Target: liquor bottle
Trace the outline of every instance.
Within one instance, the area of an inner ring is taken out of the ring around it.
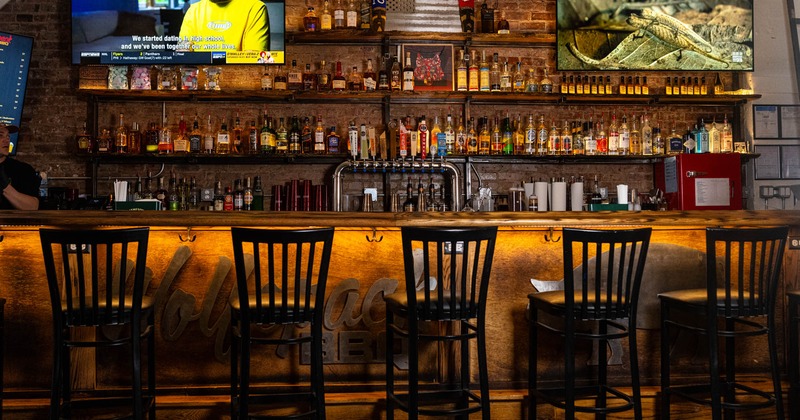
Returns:
[[[197,186],[195,177],[191,177],[189,187],[187,204],[188,210],[198,210],[200,205],[200,190]]]
[[[230,141],[230,153],[235,154],[242,154],[246,153],[247,142],[244,139],[244,135],[243,130],[241,126],[241,122],[238,111],[234,120],[234,126],[231,134]]]
[[[510,26],[508,21],[506,18],[505,14],[505,10],[501,10],[500,13],[500,17],[497,23],[497,33],[500,34],[509,34],[510,32]]]
[[[346,19],[345,25],[347,29],[354,29],[358,28],[359,16],[359,12],[356,5],[355,0],[348,0],[348,4],[347,6],[345,19]]]
[[[207,154],[213,154],[215,150],[215,133],[212,127],[212,118],[210,114],[208,116],[206,129],[203,135],[203,152]]]
[[[468,77],[468,90],[471,92],[475,92],[480,90],[480,66],[477,60],[476,50],[470,50],[469,58]]]
[[[700,94],[703,95],[707,95],[708,93],[708,88],[705,76],[702,76],[700,80]]]
[[[589,76],[584,74],[583,79],[583,94],[587,95],[591,94],[591,86],[589,80]]]
[[[273,86],[274,90],[279,91],[286,91],[288,88],[288,76],[283,67],[284,66],[279,66],[279,67],[273,79]]]
[[[314,7],[308,7],[307,12],[303,19],[304,29],[307,32],[315,32],[319,30],[319,26],[320,22],[315,12]]]
[[[510,116],[507,111],[506,117],[501,120],[500,128],[501,134],[501,148],[500,153],[507,155],[513,154],[513,129]]]
[[[596,123],[595,130],[595,140],[597,144],[597,155],[608,155],[608,140],[607,133],[604,126],[604,116]]]
[[[530,155],[534,155],[536,150],[536,141],[537,133],[536,128],[534,124],[534,119],[533,114],[529,114],[528,118],[528,122],[525,131],[525,137],[524,141],[523,154]]]
[[[590,92],[592,95],[596,95],[599,93],[598,88],[596,77],[596,76],[593,75],[591,78],[590,87]]]
[[[592,118],[590,116],[590,120],[588,122],[584,122],[583,127],[583,135],[584,155],[597,155],[597,145],[596,140],[594,137],[594,130]]]
[[[572,134],[568,120],[564,120],[562,125],[561,132],[561,144],[565,155],[573,154],[573,145]]]
[[[165,115],[163,124],[159,133],[159,137],[158,150],[159,154],[173,154],[174,148],[171,129],[169,125],[167,117]]]
[[[599,180],[597,175],[594,175],[594,178],[592,192],[590,199],[591,204],[595,204],[595,205],[603,203],[602,202],[602,195],[600,192]]]
[[[603,76],[599,76],[599,81],[595,83],[595,76],[593,76],[592,79],[592,83],[594,87],[596,87],[597,92],[596,93],[600,95],[604,95],[605,93],[605,85],[603,81]]]
[[[159,200],[161,203],[161,210],[169,210],[169,193],[165,187],[164,181],[164,177],[158,177],[158,186],[156,190],[153,195],[153,198]]]
[[[470,155],[478,154],[478,134],[475,127],[475,121],[472,116],[469,121],[469,128],[467,132],[467,149],[466,153]]]
[[[313,154],[326,154],[326,140],[325,129],[323,123],[322,117],[318,115],[316,122],[316,126],[314,130],[313,137]]]
[[[642,88],[640,80],[640,76],[636,76],[635,78],[634,87],[634,94],[637,95],[641,95],[642,93]]]
[[[490,137],[490,155],[497,155],[502,153],[503,145],[503,138],[502,133],[500,129],[500,123],[499,118],[495,115],[493,122]]]
[[[568,81],[567,83],[567,78],[566,74],[562,74],[561,79],[561,83],[559,88],[559,92],[562,94],[568,94],[569,86]]]
[[[372,9],[371,28],[372,32],[378,33],[385,31],[386,21],[386,0],[372,0]]]
[[[398,56],[391,59],[392,63],[390,73],[390,87],[391,91],[400,91],[402,88],[402,83],[403,77]]]
[[[413,186],[411,182],[410,176],[409,176],[406,188],[406,199],[403,204],[403,212],[411,212],[415,211],[416,205],[416,201],[413,197]]]
[[[660,127],[653,127],[652,131],[653,139],[653,155],[662,155],[666,153],[666,147],[665,140],[661,132]]]
[[[119,123],[115,133],[115,149],[116,153],[126,154],[128,150],[128,132],[127,128],[124,123],[124,116],[121,112],[119,118]]]
[[[424,114],[420,119],[417,126],[417,130],[419,143],[419,148],[418,148],[421,159],[426,159],[430,140],[429,135],[427,124]]]
[[[189,140],[187,132],[187,128],[186,123],[184,117],[184,113],[181,114],[178,126],[178,132],[173,142],[174,152],[177,153],[189,153]]]
[[[558,155],[562,154],[563,150],[561,146],[561,139],[560,132],[555,123],[555,119],[551,119],[551,126],[548,135],[548,140],[547,149],[549,155]]]
[[[133,122],[130,129],[128,133],[128,153],[130,154],[137,155],[141,153],[141,149],[143,140],[143,135],[141,131],[137,122]]]
[[[305,66],[305,70],[302,74],[302,90],[308,92],[317,91],[317,75],[311,68],[311,64],[306,62]]]
[[[224,209],[225,195],[224,190],[220,181],[216,181],[215,186],[213,202],[213,207],[214,211],[223,211]]]
[[[301,146],[301,140],[302,134],[301,129],[299,124],[299,120],[297,116],[293,116],[291,120],[291,124],[288,133],[288,152],[292,154],[300,154],[302,149]]]
[[[429,130],[428,136],[429,140],[428,145],[428,151],[432,159],[439,154],[440,148],[439,149],[440,140],[446,150],[446,141],[445,136],[442,130],[438,115],[434,117],[434,121],[432,126]]]
[[[169,182],[169,187],[167,195],[167,208],[171,211],[176,211],[180,210],[180,202],[178,186],[174,173],[172,173]]]
[[[493,59],[489,75],[490,79],[490,92],[501,92],[500,79],[501,73],[498,53],[493,53]]]
[[[619,134],[616,117],[615,113],[612,113],[612,117],[608,132],[608,148],[607,155],[619,155]]]
[[[314,149],[314,131],[311,127],[310,118],[306,116],[303,121],[303,125],[300,132],[300,146],[301,153],[305,154],[309,154],[313,153]]]
[[[513,155],[521,155],[525,153],[525,143],[526,133],[522,122],[521,117],[518,113],[514,124],[513,141]]]
[[[234,207],[234,196],[232,188],[229,186],[225,186],[225,192],[223,198],[223,211],[233,211]]]
[[[526,81],[524,72],[523,72],[521,60],[518,60],[516,64],[516,68],[513,75],[513,79],[512,84],[514,92],[524,92],[526,88]]]
[[[377,79],[377,90],[382,91],[388,91],[391,89],[389,72],[387,69],[385,61],[382,57],[379,57],[379,62],[378,67],[379,67]]]
[[[575,94],[577,93],[576,86],[574,80],[574,76],[572,75],[569,76],[568,89],[568,94]]]
[[[486,1],[484,0],[481,6],[481,33],[495,33],[494,20],[494,9],[489,7]]]
[[[733,144],[732,131],[727,118],[727,115],[725,115],[723,121],[723,125],[720,131],[720,153],[728,153],[733,152]]]
[[[680,95],[684,95],[691,94],[688,89],[689,89],[689,85],[688,87],[686,80],[686,76],[682,77],[681,77],[680,81],[679,88]],[[673,92],[674,90],[674,85],[673,87]]]
[[[682,153],[683,149],[683,139],[677,133],[676,129],[673,124],[671,128],[669,137],[668,141],[668,145],[667,154],[670,155],[674,155]]]
[[[257,175],[254,178],[253,194],[252,209],[254,211],[262,211],[264,208],[264,195],[262,186],[261,177]]]
[[[288,131],[285,125],[285,121],[284,117],[279,117],[279,125],[276,131],[276,153],[280,154],[284,154],[288,153],[289,144]]]
[[[335,0],[334,5],[333,17],[334,29],[344,29],[346,25],[345,9],[344,5],[343,0]]]
[[[352,92],[360,92],[364,90],[363,79],[361,75],[356,66],[353,66],[351,72],[349,76],[348,85],[348,90]]]
[[[639,126],[637,118],[633,114],[630,131],[629,152],[630,155],[640,155],[642,151],[641,137],[641,133],[639,130]]]
[[[260,154],[260,130],[256,126],[255,120],[251,120],[248,132],[248,140],[249,144],[248,151],[249,154]]]
[[[721,80],[720,74],[718,72],[715,77],[715,81],[713,87],[713,93],[716,95],[720,95],[724,94],[724,86]]]
[[[347,81],[343,73],[341,61],[337,61],[336,63],[334,75],[332,79],[331,86],[333,91],[340,92],[346,90],[347,86]]]
[[[696,138],[697,143],[696,148],[696,153],[708,153],[710,150],[709,137],[709,133],[707,129],[703,119],[701,117],[700,123],[698,127]]]
[[[336,127],[331,125],[328,135],[326,139],[327,143],[327,154],[336,154],[340,153],[340,137],[336,133]]]
[[[626,82],[625,84],[625,78],[624,76],[620,76],[619,90],[619,94],[621,95],[625,95],[628,94]]]
[[[264,66],[264,70],[261,79],[261,89],[267,91],[273,90],[273,77],[270,70],[268,66]]]
[[[585,155],[585,149],[583,137],[583,126],[581,121],[574,121],[571,126],[572,144],[572,154],[577,155]]]
[[[413,92],[415,83],[414,78],[414,69],[412,66],[411,56],[411,52],[407,50],[405,57],[405,63],[402,72],[402,92]]]
[[[290,68],[287,73],[287,89],[294,91],[298,91],[302,89],[303,85],[302,71],[297,65],[296,60],[292,60]]]
[[[538,80],[536,76],[536,68],[532,67],[528,69],[528,76],[525,82],[525,92],[531,93],[535,93],[539,91],[539,87]]]
[[[649,87],[647,79],[647,76],[643,76],[642,79],[641,94],[644,95],[648,95],[650,94]]]
[[[233,211],[242,211],[244,208],[244,190],[241,179],[237,179],[234,181],[233,200]]]
[[[665,94],[668,95],[673,95],[673,89],[671,79],[671,77],[666,77],[665,86]]]
[[[247,211],[253,211],[254,193],[252,183],[252,177],[246,177],[243,189],[243,205],[242,210]]]
[[[575,94],[582,95],[580,94],[589,93],[584,91],[581,75],[577,74],[575,80]]]
[[[215,152],[218,154],[229,154],[231,149],[230,144],[231,142],[227,124],[227,118],[224,118],[220,124],[220,128],[217,132],[216,137],[216,147]]]
[[[459,116],[458,121],[457,127],[455,131],[455,144],[454,149],[452,153],[455,154],[462,155],[466,154],[467,150],[468,135],[468,131],[463,122],[463,118]]]
[[[378,79],[373,67],[372,59],[367,59],[367,66],[362,79],[363,89],[368,92],[371,92],[377,90],[378,84]]]
[[[481,52],[482,56],[479,71],[479,91],[484,92],[489,92],[491,89],[490,65],[486,58],[486,51],[484,50]]]
[[[628,126],[627,120],[627,116],[623,116],[619,129],[618,155],[628,155],[630,151],[631,135],[630,130]]]
[[[258,145],[258,152],[261,154],[268,154],[272,152],[269,146],[269,134],[268,123],[269,117],[265,108],[263,115],[263,124],[259,131],[258,138],[259,136]]]
[[[437,140],[441,140],[443,138],[444,142],[440,141],[438,143],[438,155],[443,156],[453,154],[455,153],[456,145],[456,131],[453,125],[452,114],[447,114],[444,128],[442,132],[442,136]]]
[[[649,119],[645,114],[642,118],[643,120],[641,130],[641,149],[640,154],[648,156],[653,154],[653,131],[650,125]]]
[[[687,153],[689,154],[696,153],[696,147],[698,143],[696,139],[696,130],[692,130],[692,129],[688,124],[683,136],[683,153]]]
[[[196,114],[193,122],[192,129],[189,135],[189,153],[198,153],[201,151],[203,139],[203,136],[199,126],[199,116]]]
[[[500,92],[510,92],[513,90],[512,79],[512,75],[508,66],[508,62],[506,60],[503,65],[503,69],[500,75]]]
[[[329,70],[328,70],[326,61],[323,60],[320,62],[320,66],[316,74],[317,80],[316,85],[317,91],[322,92],[326,92],[331,90],[331,75]]]
[[[98,138],[97,143],[97,153],[101,154],[105,154],[109,153],[113,150],[114,146],[110,131],[109,129],[102,129]]]
[[[369,31],[371,28],[371,23],[372,13],[371,4],[371,0],[361,0],[359,7],[359,28],[363,31]]]
[[[322,11],[320,15],[320,31],[327,31],[333,29],[333,17],[330,10],[329,5],[329,0],[324,0],[323,7]]]
[[[694,95],[700,95],[701,93],[701,89],[698,77],[694,77],[693,92]]]
[[[553,93],[553,81],[549,78],[547,66],[543,70],[543,76],[539,83],[539,88],[541,92],[546,93]]]
[[[489,122],[488,118],[484,117],[479,120],[478,150],[478,154],[483,155],[489,155],[491,151],[491,136]]]
[[[543,114],[539,116],[539,121],[537,126],[536,149],[536,155],[543,156],[547,154],[547,141],[549,136],[549,132],[545,124],[544,116]]]
[[[461,24],[462,32],[466,33],[470,33],[474,32],[474,0],[459,0],[459,12]]]
[[[468,91],[468,63],[465,54],[465,52],[462,48],[459,52],[459,56],[456,74],[456,91]]]
[[[82,129],[76,137],[76,141],[78,152],[83,153],[94,153],[94,143],[91,136],[88,131],[87,127],[87,123],[88,122],[84,121]]]
[[[610,75],[607,75],[606,77],[605,88],[605,93],[608,94],[613,94],[613,88]]]

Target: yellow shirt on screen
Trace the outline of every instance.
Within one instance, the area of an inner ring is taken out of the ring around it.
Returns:
[[[260,0],[231,0],[227,2],[203,0],[191,5],[184,17],[180,32],[180,36],[183,41],[191,44],[191,48],[196,51],[226,50],[247,51],[264,51],[269,50],[269,21],[268,14],[265,4]]]

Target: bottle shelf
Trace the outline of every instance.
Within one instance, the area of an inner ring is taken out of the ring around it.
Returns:
[[[322,32],[291,32],[286,34],[286,44],[307,45],[363,45],[367,46],[396,45],[406,43],[422,44],[429,43],[450,43],[457,47],[521,47],[530,48],[534,47],[552,48],[556,46],[555,34],[516,33],[503,35],[499,34],[452,33],[432,32],[389,31],[377,34],[355,30],[333,30]]]

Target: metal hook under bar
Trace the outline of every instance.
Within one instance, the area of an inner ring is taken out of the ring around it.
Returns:
[[[546,242],[551,242],[556,243],[560,241],[561,240],[561,236],[560,236],[556,239],[554,239],[554,228],[550,226],[549,231],[549,237],[548,234],[545,234],[544,238]]]
[[[186,234],[186,238],[179,234],[179,238],[181,242],[194,242],[196,239],[196,235],[191,234],[192,229],[191,227],[187,227]]]
[[[369,235],[366,235],[366,239],[368,242],[375,243],[381,242],[383,239],[383,235],[380,236],[380,238],[376,238],[377,236],[377,230],[373,226],[372,231],[372,237],[371,239]]]

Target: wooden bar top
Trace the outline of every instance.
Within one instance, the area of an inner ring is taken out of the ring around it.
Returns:
[[[492,226],[530,228],[651,226],[658,229],[667,229],[718,226],[762,226],[781,225],[800,226],[800,211],[792,210],[748,211],[696,211],[584,212],[424,212],[418,213],[310,212],[275,212],[143,211],[87,211],[49,210],[30,212],[26,211],[4,210],[0,212],[0,229],[16,226],[53,226],[82,228],[100,226],[204,227],[218,227],[241,226],[249,227],[312,226],[329,226],[347,228],[395,228],[403,226]]]

